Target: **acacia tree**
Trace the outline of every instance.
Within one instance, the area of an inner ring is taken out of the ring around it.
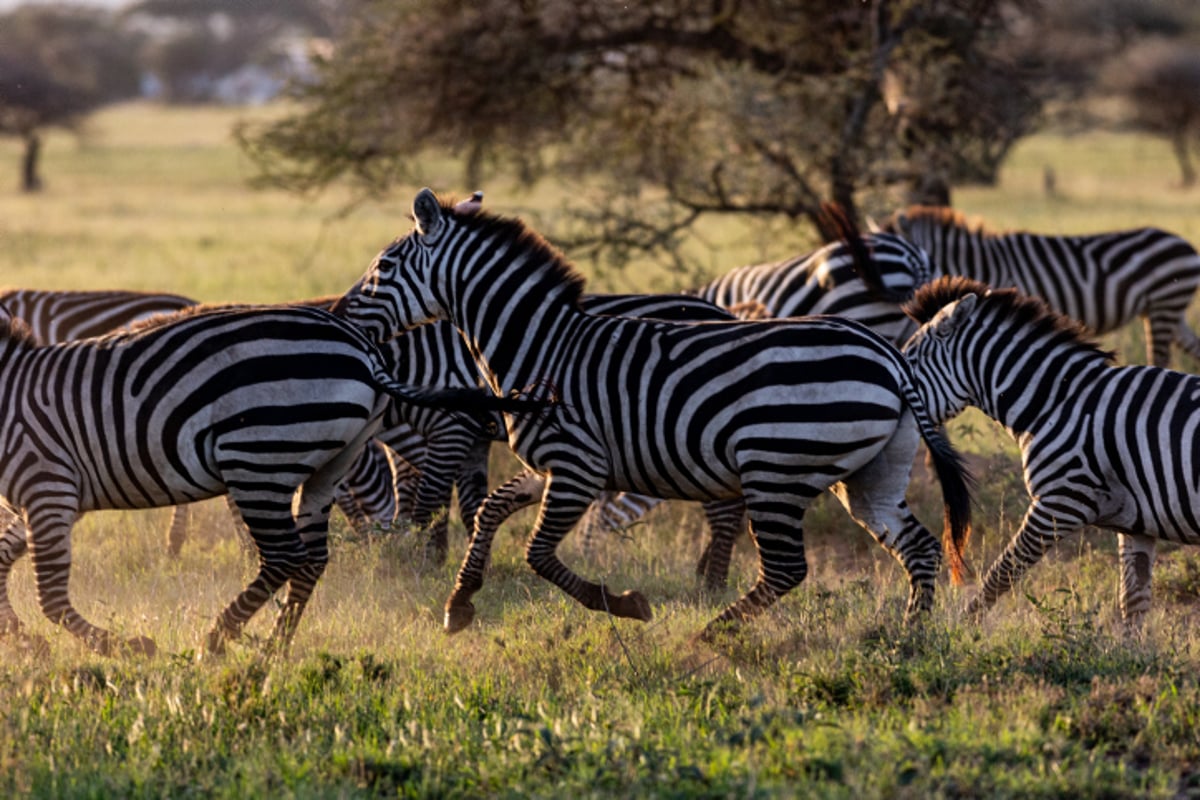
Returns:
[[[1126,98],[1132,109],[1131,122],[1136,126],[1166,138],[1170,141],[1180,169],[1182,186],[1189,187],[1196,183],[1196,172],[1190,154],[1196,140],[1200,138],[1200,55],[1193,44],[1155,39],[1138,44],[1117,61],[1109,73],[1112,87]]]
[[[853,212],[861,190],[990,179],[1013,142],[1030,130],[1040,106],[1024,75],[998,46],[1018,4],[1012,0],[805,0],[667,0],[627,4],[598,0],[368,0],[358,3],[332,56],[320,65],[319,81],[297,89],[301,111],[280,121],[240,129],[240,141],[261,168],[261,181],[300,190],[314,190],[349,175],[371,191],[420,180],[420,155],[433,147],[456,152],[466,160],[468,186],[476,186],[490,169],[518,174],[529,183],[548,177],[589,187],[567,204],[564,229],[553,233],[577,255],[602,254],[612,260],[658,252],[680,264],[679,242],[706,214],[783,215],[819,223],[821,201],[832,197]]]
[[[50,127],[76,128],[85,116],[104,102],[137,94],[136,38],[120,29],[110,14],[93,8],[62,5],[20,7],[0,17],[0,135],[18,136],[24,145],[21,163],[21,188],[26,192],[40,189],[39,157],[42,131]]]

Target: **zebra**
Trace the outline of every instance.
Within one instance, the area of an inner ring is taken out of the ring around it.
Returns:
[[[916,289],[932,280],[933,270],[927,253],[900,236],[884,232],[862,235],[851,227],[841,210],[829,204],[821,210],[831,229],[841,230],[842,238],[806,254],[781,261],[740,266],[686,293],[723,307],[741,319],[751,320],[831,314],[859,321],[899,347],[917,327],[902,309],[902,303],[910,299]],[[734,542],[746,525],[738,504],[724,502],[705,509],[712,535],[697,567],[709,590],[716,591],[725,585]],[[597,529],[619,530],[635,523],[663,500],[621,493],[605,497],[588,512],[581,525],[581,538],[586,552]],[[530,493],[519,481],[498,494],[484,518],[489,527],[501,521],[506,507],[515,511]]]
[[[491,441],[503,441],[504,421],[498,417],[485,435],[475,425],[465,424],[462,416],[436,408],[416,408],[396,403],[386,416],[383,430],[378,437],[383,443],[394,447],[393,432],[414,433],[423,438],[425,450],[411,503],[411,527],[426,532],[426,563],[435,566],[444,563],[448,549],[448,514],[453,488],[458,487],[461,519],[469,526],[488,493],[488,457]],[[476,387],[482,381],[475,357],[456,328],[448,322],[436,322],[413,329],[382,344],[400,370],[394,377],[401,382],[417,385]],[[679,295],[615,295],[586,295],[582,300],[582,308],[593,314],[685,320],[730,320],[733,316],[701,299]]]
[[[1195,431],[1200,422],[1200,377],[1153,366],[1113,366],[1114,354],[1100,348],[1077,322],[1054,312],[1040,300],[963,278],[944,278],[918,292],[908,309],[923,325],[905,347],[930,415],[945,421],[972,404],[1003,425],[1020,445],[1026,485],[1031,501],[1016,535],[984,575],[981,593],[971,601],[968,611],[977,615],[991,606],[1057,541],[1090,525],[1117,531],[1121,558],[1120,607],[1123,619],[1136,628],[1149,608],[1151,572],[1157,538],[1200,545],[1200,489],[1196,487],[1195,466],[1200,460]]]
[[[0,306],[27,324],[38,341],[44,344],[53,344],[103,335],[117,329],[130,327],[159,316],[189,309],[199,304],[198,300],[172,293],[120,290],[53,290],[22,288],[0,289]],[[415,479],[416,472],[380,449],[368,448],[337,493],[337,504],[355,529],[364,530],[371,524],[391,524],[396,515],[397,492],[411,496],[409,486]],[[186,539],[190,516],[187,504],[174,507],[167,535],[167,554],[173,558],[179,555]],[[389,448],[393,451],[402,446],[403,433],[395,430],[390,437]],[[330,297],[304,301],[307,305],[328,306],[336,299]],[[13,518],[12,524],[20,525],[20,519]]]
[[[180,295],[168,293],[119,290],[50,290],[23,288],[0,289],[0,303],[10,315],[24,321],[42,344],[53,344],[102,335],[160,314],[175,312],[196,305],[198,301]]]
[[[828,488],[910,573],[907,619],[929,610],[942,557],[942,544],[909,512],[904,496],[916,443],[923,437],[932,451],[943,489],[952,572],[959,573],[958,546],[969,528],[970,498],[965,470],[952,446],[927,418],[906,359],[882,338],[857,323],[828,316],[796,321],[677,323],[589,315],[578,308],[584,281],[557,251],[521,222],[482,212],[460,213],[423,188],[414,201],[415,230],[384,249],[334,309],[380,342],[421,323],[445,318],[459,328],[496,396],[516,391],[552,401],[549,411],[506,416],[509,444],[520,459],[547,477],[542,504],[525,558],[535,572],[590,609],[645,621],[653,616],[648,600],[636,589],[618,595],[571,572],[555,555],[556,547],[603,489],[699,500],[744,498],[761,563],[756,585],[709,624],[705,638],[755,616],[803,580],[807,572],[800,526],[806,506]],[[447,628],[461,628],[474,616],[468,595],[476,589],[460,577]]]
[[[1016,288],[1023,293],[1041,298],[1052,310],[1077,320],[1097,335],[1113,331],[1140,316],[1144,321],[1148,364],[1169,367],[1172,341],[1194,358],[1200,358],[1200,341],[1186,323],[1184,314],[1200,283],[1200,257],[1194,247],[1181,237],[1153,227],[1088,235],[1055,236],[1021,232],[996,233],[968,222],[962,213],[945,207],[913,206],[893,213],[882,229],[899,234],[927,251],[938,275],[955,275],[970,278],[997,288]]]
[[[404,501],[413,497],[420,474],[420,461],[400,456],[389,446],[375,437],[370,441],[341,482],[335,495],[335,503],[353,529],[360,533],[368,532],[374,526],[391,528],[398,518],[409,515],[412,507]],[[413,434],[410,439],[418,438]],[[421,452],[423,459],[423,442]]]
[[[143,636],[124,641],[87,621],[72,605],[68,595],[71,529],[82,512],[105,508],[141,508],[177,504],[228,493],[251,533],[261,561],[258,575],[219,616],[205,639],[205,652],[220,654],[252,615],[285,583],[288,588],[270,643],[285,648],[327,561],[327,524],[335,484],[378,426],[386,402],[441,403],[478,413],[497,408],[497,399],[470,391],[414,389],[395,382],[381,353],[357,328],[318,308],[265,307],[184,312],[102,337],[42,346],[19,319],[4,314],[0,322],[0,494],[25,522],[26,535],[10,530],[0,538],[0,631],[23,637],[21,624],[8,599],[7,582],[12,563],[28,548],[33,560],[38,599],[43,614],[102,655],[124,650],[152,655],[155,642]],[[525,409],[541,407],[532,401],[503,399]]]
[[[171,313],[196,305],[198,301],[180,295],[169,293],[120,290],[52,290],[25,288],[0,289],[0,305],[12,316],[25,321],[38,341],[45,345],[98,336],[161,314]],[[187,531],[189,514],[186,506],[176,506],[167,535],[168,554],[178,555]],[[15,518],[10,524],[20,524]]]
[[[902,237],[884,232],[860,235],[835,216],[840,212],[826,209],[826,214],[843,231],[844,239],[825,245],[810,253],[782,261],[738,267],[686,293],[703,298],[746,319],[778,318],[830,314],[858,321],[896,345],[902,344],[917,327],[900,307],[918,288],[933,279],[934,271],[927,252]]]

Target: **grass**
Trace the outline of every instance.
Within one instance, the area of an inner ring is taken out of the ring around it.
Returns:
[[[701,519],[696,507],[674,504],[656,512],[628,538],[610,538],[587,560],[567,541],[563,557],[590,577],[648,593],[657,618],[648,625],[585,612],[524,567],[520,546],[533,514],[526,512],[502,531],[473,627],[453,639],[441,634],[441,612],[454,569],[420,570],[420,544],[406,538],[355,538],[336,519],[332,560],[286,660],[265,661],[258,646],[273,622],[267,608],[224,662],[195,662],[195,648],[216,614],[248,579],[253,566],[230,534],[222,503],[200,505],[196,531],[178,561],[163,552],[168,512],[103,512],[84,518],[74,535],[73,597],[84,614],[127,635],[152,635],[161,648],[155,659],[122,660],[93,657],[39,615],[28,563],[15,569],[13,596],[19,614],[51,647],[37,655],[0,641],[0,792],[70,797],[420,796],[1171,797],[1200,795],[1199,563],[1190,549],[1162,545],[1155,577],[1155,607],[1144,635],[1126,639],[1117,624],[1115,541],[1099,533],[1063,543],[978,625],[960,615],[971,589],[940,585],[937,606],[925,625],[909,630],[900,623],[905,594],[902,573],[835,504],[823,499],[808,515],[810,578],[735,641],[714,649],[692,641],[695,633],[752,581],[754,564],[748,543],[739,542],[730,589],[711,597],[694,588]],[[161,288],[208,300],[278,301],[342,291],[381,247],[407,228],[408,191],[345,213],[344,192],[307,200],[243,187],[250,168],[229,142],[228,126],[244,112],[131,106],[99,113],[83,141],[57,135],[47,142],[44,194],[0,193],[0,268],[4,284],[71,288]],[[1195,193],[1176,190],[1174,164],[1164,143],[1126,135],[1037,136],[1018,147],[996,188],[958,190],[956,203],[996,226],[1072,232],[1154,222],[1200,242]],[[1010,537],[1026,503],[1009,437],[979,414],[965,414],[950,429],[980,478],[972,563],[986,565]],[[712,233],[729,264],[781,256],[742,228]],[[502,184],[488,198],[507,213],[548,213],[557,187],[522,196]],[[938,490],[918,478],[910,495],[918,517],[939,520]],[[601,288],[657,288],[669,275],[607,275]],[[1140,331],[1129,330],[1109,340],[1127,360],[1142,360]],[[428,184],[450,189],[460,182],[452,163],[431,162]],[[16,147],[0,140],[0,186],[8,164],[16,186]],[[1055,169],[1059,195],[1043,195],[1044,166]],[[506,477],[515,465],[498,451],[493,474]],[[466,536],[455,521],[453,548]]]

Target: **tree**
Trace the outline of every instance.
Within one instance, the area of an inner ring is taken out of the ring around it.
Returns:
[[[119,29],[110,15],[94,8],[63,6],[24,6],[0,17],[0,134],[20,137],[24,143],[21,170],[21,186],[24,191],[38,191],[42,184],[39,168],[41,133],[48,127],[76,128],[83,118],[101,103],[134,95],[139,87],[135,57],[136,47],[130,35]]]
[[[262,181],[305,192],[350,175],[371,192],[419,179],[419,156],[433,146],[461,154],[472,189],[490,169],[514,170],[530,183],[549,176],[588,187],[566,208],[568,222],[555,238],[580,255],[603,255],[618,262],[635,254],[663,254],[679,267],[681,237],[709,214],[778,215],[819,223],[821,201],[831,197],[853,211],[861,191],[994,178],[1002,157],[1035,122],[1041,101],[997,45],[1022,4],[1004,0],[805,0],[668,0],[626,4],[597,0],[392,0],[362,0],[313,84],[297,88],[301,111],[282,120],[239,130],[241,143],[260,166]]]
[[[1193,44],[1154,39],[1142,43],[1130,49],[1111,71],[1113,85],[1126,99],[1132,108],[1132,124],[1165,137],[1171,142],[1180,169],[1183,186],[1193,186],[1196,181],[1196,172],[1191,162],[1190,151],[1192,143],[1200,136],[1200,55]]]

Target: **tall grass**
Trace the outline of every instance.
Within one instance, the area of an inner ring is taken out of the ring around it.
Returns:
[[[155,659],[126,661],[94,657],[39,616],[29,564],[15,568],[13,594],[19,615],[51,644],[46,655],[0,641],[0,791],[43,796],[677,796],[917,797],[938,796],[1190,796],[1200,792],[1200,657],[1195,633],[1200,571],[1192,551],[1164,546],[1156,574],[1154,611],[1143,636],[1126,639],[1117,624],[1115,550],[1111,535],[1097,533],[1064,543],[979,625],[960,617],[969,589],[940,585],[937,607],[923,626],[908,630],[900,623],[906,591],[903,572],[827,498],[807,516],[810,578],[735,641],[714,649],[694,642],[693,634],[752,582],[756,565],[747,542],[739,543],[730,587],[715,597],[698,592],[692,572],[701,542],[701,519],[694,506],[672,504],[586,560],[568,540],[563,556],[587,576],[648,593],[657,617],[647,625],[586,612],[528,571],[520,548],[533,516],[527,511],[501,533],[474,627],[452,639],[439,628],[454,569],[421,570],[421,543],[405,537],[354,537],[335,519],[333,557],[286,660],[265,661],[257,647],[273,621],[268,607],[225,661],[195,663],[195,647],[217,613],[254,571],[232,534],[222,503],[202,504],[192,539],[176,562],[165,556],[166,512],[103,512],[85,517],[74,534],[73,598],[85,615],[129,635],[150,634],[161,646]],[[205,300],[278,301],[341,291],[354,280],[378,249],[407,228],[408,191],[343,212],[351,197],[342,190],[308,200],[244,187],[249,166],[231,145],[228,126],[243,112],[134,106],[101,112],[83,140],[55,135],[46,146],[46,191],[34,197],[0,192],[0,284],[67,288],[122,287],[173,290]],[[996,188],[958,191],[957,205],[997,226],[1068,232],[1155,223],[1200,242],[1195,193],[1177,190],[1169,149],[1151,139],[1095,133],[1031,138],[1016,151]],[[1026,503],[1012,441],[982,416],[968,413],[950,427],[980,479],[972,560],[985,565],[1014,531]],[[803,232],[763,240],[743,227],[711,232],[728,264],[789,255]],[[488,200],[505,213],[551,214],[559,186],[524,195],[501,183]],[[940,518],[939,493],[919,467],[910,495],[917,515],[931,524]],[[432,161],[426,183],[451,191],[461,183],[454,163]],[[603,288],[654,288],[670,275],[607,276]],[[1141,361],[1140,330],[1110,340],[1127,358]],[[9,163],[15,187],[17,149],[0,143],[0,171]],[[1056,170],[1058,196],[1043,195],[1044,166]],[[495,454],[496,476],[516,468],[510,456]],[[452,529],[455,549],[466,539],[457,519]]]

